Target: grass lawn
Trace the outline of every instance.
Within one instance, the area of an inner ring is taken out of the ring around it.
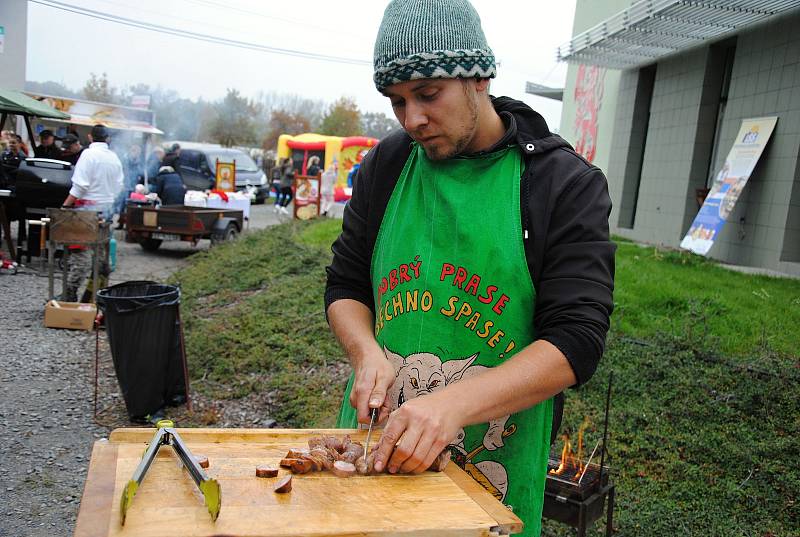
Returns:
[[[616,529],[624,536],[797,537],[800,533],[800,359],[800,282],[730,272],[697,256],[642,247],[619,240],[614,314],[606,354],[595,377],[585,388],[568,391],[563,432],[574,435],[583,419],[588,417],[587,444],[590,451],[601,434],[606,383],[611,371],[615,372],[610,417],[609,458],[617,488]],[[196,389],[216,398],[238,398],[255,391],[273,393],[271,415],[284,427],[332,426],[349,369],[341,352],[328,330],[323,313],[324,266],[330,261],[329,245],[339,231],[340,221],[328,220],[313,224],[292,223],[242,237],[239,241],[194,256],[192,266],[175,275],[183,290],[190,372]],[[575,535],[558,523],[545,522],[544,536]]]

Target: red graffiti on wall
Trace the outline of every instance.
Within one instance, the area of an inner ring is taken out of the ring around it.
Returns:
[[[587,65],[579,65],[574,95],[576,105],[575,132],[577,137],[575,150],[590,162],[594,160],[596,152],[598,129],[598,114],[601,107],[603,97],[605,69],[600,67]]]

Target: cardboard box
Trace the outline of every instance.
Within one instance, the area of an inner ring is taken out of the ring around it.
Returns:
[[[51,300],[45,305],[44,326],[51,328],[63,328],[85,330],[92,330],[94,326],[94,322],[97,312],[96,304],[89,304],[66,302],[62,302]]]

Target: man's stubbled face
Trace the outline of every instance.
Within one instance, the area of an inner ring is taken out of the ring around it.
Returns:
[[[390,98],[395,115],[405,130],[423,148],[430,160],[443,160],[468,152],[478,127],[478,96],[472,80],[452,79],[423,79],[399,83],[388,87],[384,93]]]

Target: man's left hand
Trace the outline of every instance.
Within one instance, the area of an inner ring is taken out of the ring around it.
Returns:
[[[441,392],[409,400],[391,414],[375,451],[375,470],[379,472],[386,468],[391,473],[421,473],[428,469],[443,449],[453,442],[462,426],[453,407],[442,398]]]

